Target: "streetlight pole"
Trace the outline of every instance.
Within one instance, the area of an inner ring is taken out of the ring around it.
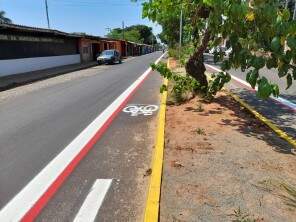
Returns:
[[[47,20],[47,24],[49,30],[50,28],[49,16],[48,9],[48,5],[47,0],[45,0],[46,14]]]

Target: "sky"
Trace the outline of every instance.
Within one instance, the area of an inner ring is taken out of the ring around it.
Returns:
[[[84,32],[88,34],[103,36],[107,34],[109,28],[116,28],[122,26],[122,21],[128,26],[138,24],[144,24],[153,28],[153,32],[157,34],[161,32],[161,27],[158,25],[151,22],[147,19],[142,19],[142,6],[140,2],[135,3],[130,0],[48,0],[50,23],[51,28],[67,32]],[[0,10],[4,10],[8,18],[12,19],[13,23],[29,26],[47,28],[46,12],[44,0],[0,0]]]

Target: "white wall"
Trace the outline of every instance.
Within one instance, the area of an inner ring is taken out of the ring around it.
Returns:
[[[30,58],[16,59],[4,60],[0,60],[0,76],[5,76],[33,71],[35,71],[39,70],[71,64],[80,63],[80,54],[76,54],[72,55],[59,56],[43,57],[38,57]]]

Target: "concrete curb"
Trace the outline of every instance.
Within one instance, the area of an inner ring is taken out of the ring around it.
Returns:
[[[144,222],[157,222],[159,219],[159,214],[160,196],[161,190],[162,170],[163,164],[164,148],[165,126],[165,115],[166,109],[167,91],[162,92],[159,115],[156,138],[154,153],[152,159],[152,171],[150,181],[147,198],[144,217]],[[163,84],[166,85],[168,84],[168,80],[165,78]],[[169,66],[169,59],[168,64]]]
[[[165,126],[165,115],[166,109],[167,91],[164,91],[161,97],[161,101],[159,113],[158,126],[156,137],[155,147],[153,156],[152,161],[152,170],[150,182],[148,192],[145,210],[144,218],[144,222],[155,222],[159,221],[159,210],[161,189],[162,171],[163,166],[164,148]],[[244,101],[237,96],[230,92],[231,91],[226,90],[228,94],[242,106],[244,107],[259,120],[265,124],[273,130],[280,137],[288,142],[293,146],[296,147],[296,140],[289,136],[275,125],[269,120],[255,110],[249,105]],[[163,84],[167,86],[169,80],[165,79]],[[168,67],[170,67],[170,59],[168,59]]]
[[[296,148],[296,141],[295,139],[291,137],[279,128],[268,119],[261,114],[256,111],[253,107],[248,104],[242,99],[238,96],[234,94],[227,90],[226,90],[228,94],[242,106],[245,108],[259,120],[266,125],[271,129],[281,138],[285,140],[294,147]]]
[[[0,84],[0,91],[4,91],[10,89],[20,86],[24,85],[43,80],[51,78],[68,73],[90,68],[95,66],[98,64],[94,63],[89,63],[91,64],[87,64],[67,69],[62,69],[61,67],[61,70],[53,71],[51,74],[50,72],[40,75],[35,75],[34,73],[42,72],[46,72],[46,70],[35,71],[29,74],[27,73],[18,74],[0,78],[0,82],[3,81],[8,83],[2,84],[4,83]]]
[[[236,101],[243,107],[245,108],[253,115],[260,121],[266,125],[278,135],[278,136],[286,141],[294,147],[296,147],[296,140],[290,136],[282,130],[270,120],[255,110],[251,105],[247,104],[247,102],[242,99],[237,95],[236,95],[229,90],[224,87],[223,86],[223,90],[225,90],[227,94],[233,98]],[[207,77],[210,78],[212,77],[207,73]],[[295,149],[291,151],[295,153]]]

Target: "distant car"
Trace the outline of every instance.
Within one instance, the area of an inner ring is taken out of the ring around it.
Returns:
[[[211,54],[214,54],[214,52],[219,52],[217,53],[221,52],[224,52],[225,53],[227,49],[228,48],[224,47],[220,46],[220,47],[213,48],[209,50],[210,55]]]
[[[229,56],[232,52],[232,48],[231,47],[225,51],[226,56],[229,57]]]
[[[99,64],[112,64],[117,63],[115,62],[121,63],[122,61],[120,53],[117,50],[113,49],[111,50],[106,50],[101,53],[97,58],[98,65]]]

